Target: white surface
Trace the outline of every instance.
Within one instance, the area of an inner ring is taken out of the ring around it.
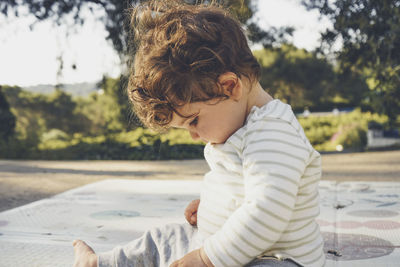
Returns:
[[[139,236],[144,230],[170,222],[184,222],[183,210],[190,201],[199,197],[201,181],[153,180],[106,180],[65,192],[53,197],[0,213],[0,266],[72,266],[73,258],[72,241],[77,238],[85,240],[97,251],[107,251],[118,244],[122,245]],[[328,236],[332,233],[338,233],[337,238],[329,238],[325,249],[336,249],[344,255],[340,257],[328,256],[336,261],[329,260],[327,266],[374,266],[399,266],[400,258],[400,183],[374,183],[352,182],[339,183],[323,181],[320,185],[321,199],[321,214],[318,219],[323,233]],[[383,255],[386,251],[392,251],[387,256]],[[355,261],[354,257],[365,257]],[[337,209],[338,204],[341,208]]]
[[[73,261],[72,241],[79,238],[85,240],[97,251],[106,251],[118,244],[123,244],[139,236],[144,230],[170,222],[184,222],[183,211],[187,204],[192,200],[198,198],[200,181],[150,181],[106,180],[63,193],[48,199],[41,200],[21,207],[0,213],[0,266],[71,266]],[[117,216],[118,210],[121,215],[140,213],[138,217]],[[106,216],[107,212],[113,212],[114,216]]]

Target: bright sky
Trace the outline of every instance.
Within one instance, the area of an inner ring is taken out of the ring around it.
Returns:
[[[71,34],[67,39],[65,35],[65,29],[55,27],[49,22],[38,23],[32,32],[28,29],[34,18],[8,18],[0,17],[0,84],[27,86],[41,84],[92,82],[100,80],[103,74],[113,77],[119,76],[120,70],[119,59],[109,43],[105,40],[106,32],[103,25],[90,16],[78,33]],[[293,44],[301,48],[312,49],[318,45],[319,33],[331,25],[327,20],[319,21],[317,11],[308,12],[299,4],[300,0],[256,0],[257,4],[256,20],[263,29],[269,26],[293,26],[296,30],[293,37]],[[57,74],[58,66],[57,57],[62,54],[64,61],[64,70],[61,78],[57,82]],[[77,66],[76,71],[71,68],[72,64]]]

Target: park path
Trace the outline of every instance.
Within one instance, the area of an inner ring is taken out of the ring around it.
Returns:
[[[44,198],[87,184],[106,179],[202,179],[204,173],[208,171],[208,166],[204,160],[162,161],[24,161],[0,160],[0,211],[16,207]],[[373,152],[356,153],[326,154],[322,156],[324,180],[347,181],[400,181],[400,150],[395,151]]]

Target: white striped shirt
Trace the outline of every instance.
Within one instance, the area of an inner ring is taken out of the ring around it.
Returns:
[[[215,266],[240,266],[244,265],[259,255],[279,255],[292,258],[306,266],[324,266],[325,256],[323,252],[323,239],[315,219],[319,214],[318,182],[321,176],[321,158],[318,152],[313,149],[289,105],[285,104],[278,100],[274,100],[260,108],[254,106],[246,120],[246,124],[238,130],[223,144],[216,145],[206,144],[205,157],[210,167],[211,171],[205,175],[198,212],[198,230],[204,242],[205,252]]]

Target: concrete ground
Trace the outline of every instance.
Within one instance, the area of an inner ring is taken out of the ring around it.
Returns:
[[[0,211],[10,209],[84,185],[105,179],[201,179],[204,173],[208,171],[208,166],[204,160],[166,161],[22,161],[0,160]],[[400,150],[394,151],[333,154],[326,154],[322,156],[323,164],[323,180],[348,181],[400,181]]]

